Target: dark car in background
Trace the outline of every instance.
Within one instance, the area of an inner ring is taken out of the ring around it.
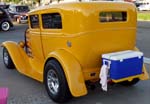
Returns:
[[[6,11],[2,8],[0,8],[0,30],[4,31],[8,31],[12,26],[13,28],[13,24],[10,17]]]
[[[2,8],[6,10],[10,7],[9,6],[8,4],[0,4],[0,8]]]
[[[19,23],[27,23],[28,19],[29,6],[28,8],[28,6],[18,5],[10,5],[8,9],[8,11],[10,15],[13,20],[18,22]]]

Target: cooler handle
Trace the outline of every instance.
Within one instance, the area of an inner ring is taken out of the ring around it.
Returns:
[[[103,65],[107,65],[107,66],[110,70],[110,67],[111,61],[104,59],[103,60]],[[109,65],[106,64],[107,62],[108,64]]]

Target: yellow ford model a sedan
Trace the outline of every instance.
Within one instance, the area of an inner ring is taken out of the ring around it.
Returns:
[[[138,50],[135,45],[136,43],[136,9],[134,5],[129,3],[117,2],[74,2],[68,3],[53,4],[45,7],[41,7],[34,10],[29,13],[29,27],[25,33],[25,40],[18,43],[10,41],[2,42],[3,50],[3,61],[7,68],[16,68],[19,72],[39,81],[44,83],[49,96],[56,102],[63,102],[67,100],[72,96],[75,97],[83,96],[87,94],[87,88],[85,82],[93,83],[99,80],[100,69],[102,65],[102,54],[121,51],[128,50]],[[130,76],[112,80],[115,83],[123,83],[123,85],[132,85],[136,84],[140,80],[145,80],[149,77],[143,63],[142,73],[140,75]]]

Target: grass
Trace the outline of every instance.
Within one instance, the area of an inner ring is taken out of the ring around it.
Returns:
[[[150,20],[150,13],[138,13],[137,17],[139,21],[140,20]]]

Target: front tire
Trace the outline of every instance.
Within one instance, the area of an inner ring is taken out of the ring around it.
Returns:
[[[54,60],[49,60],[46,65],[45,68],[44,80],[46,89],[48,94],[53,101],[60,103],[64,102],[70,99],[71,97],[71,96],[67,82],[66,77],[65,79],[65,75],[61,66],[58,61],[53,59]]]
[[[4,31],[8,31],[10,28],[10,23],[7,21],[3,21],[0,25],[1,30]]]
[[[13,62],[9,54],[7,49],[4,47],[3,50],[3,62],[8,69],[14,69],[15,67]]]

